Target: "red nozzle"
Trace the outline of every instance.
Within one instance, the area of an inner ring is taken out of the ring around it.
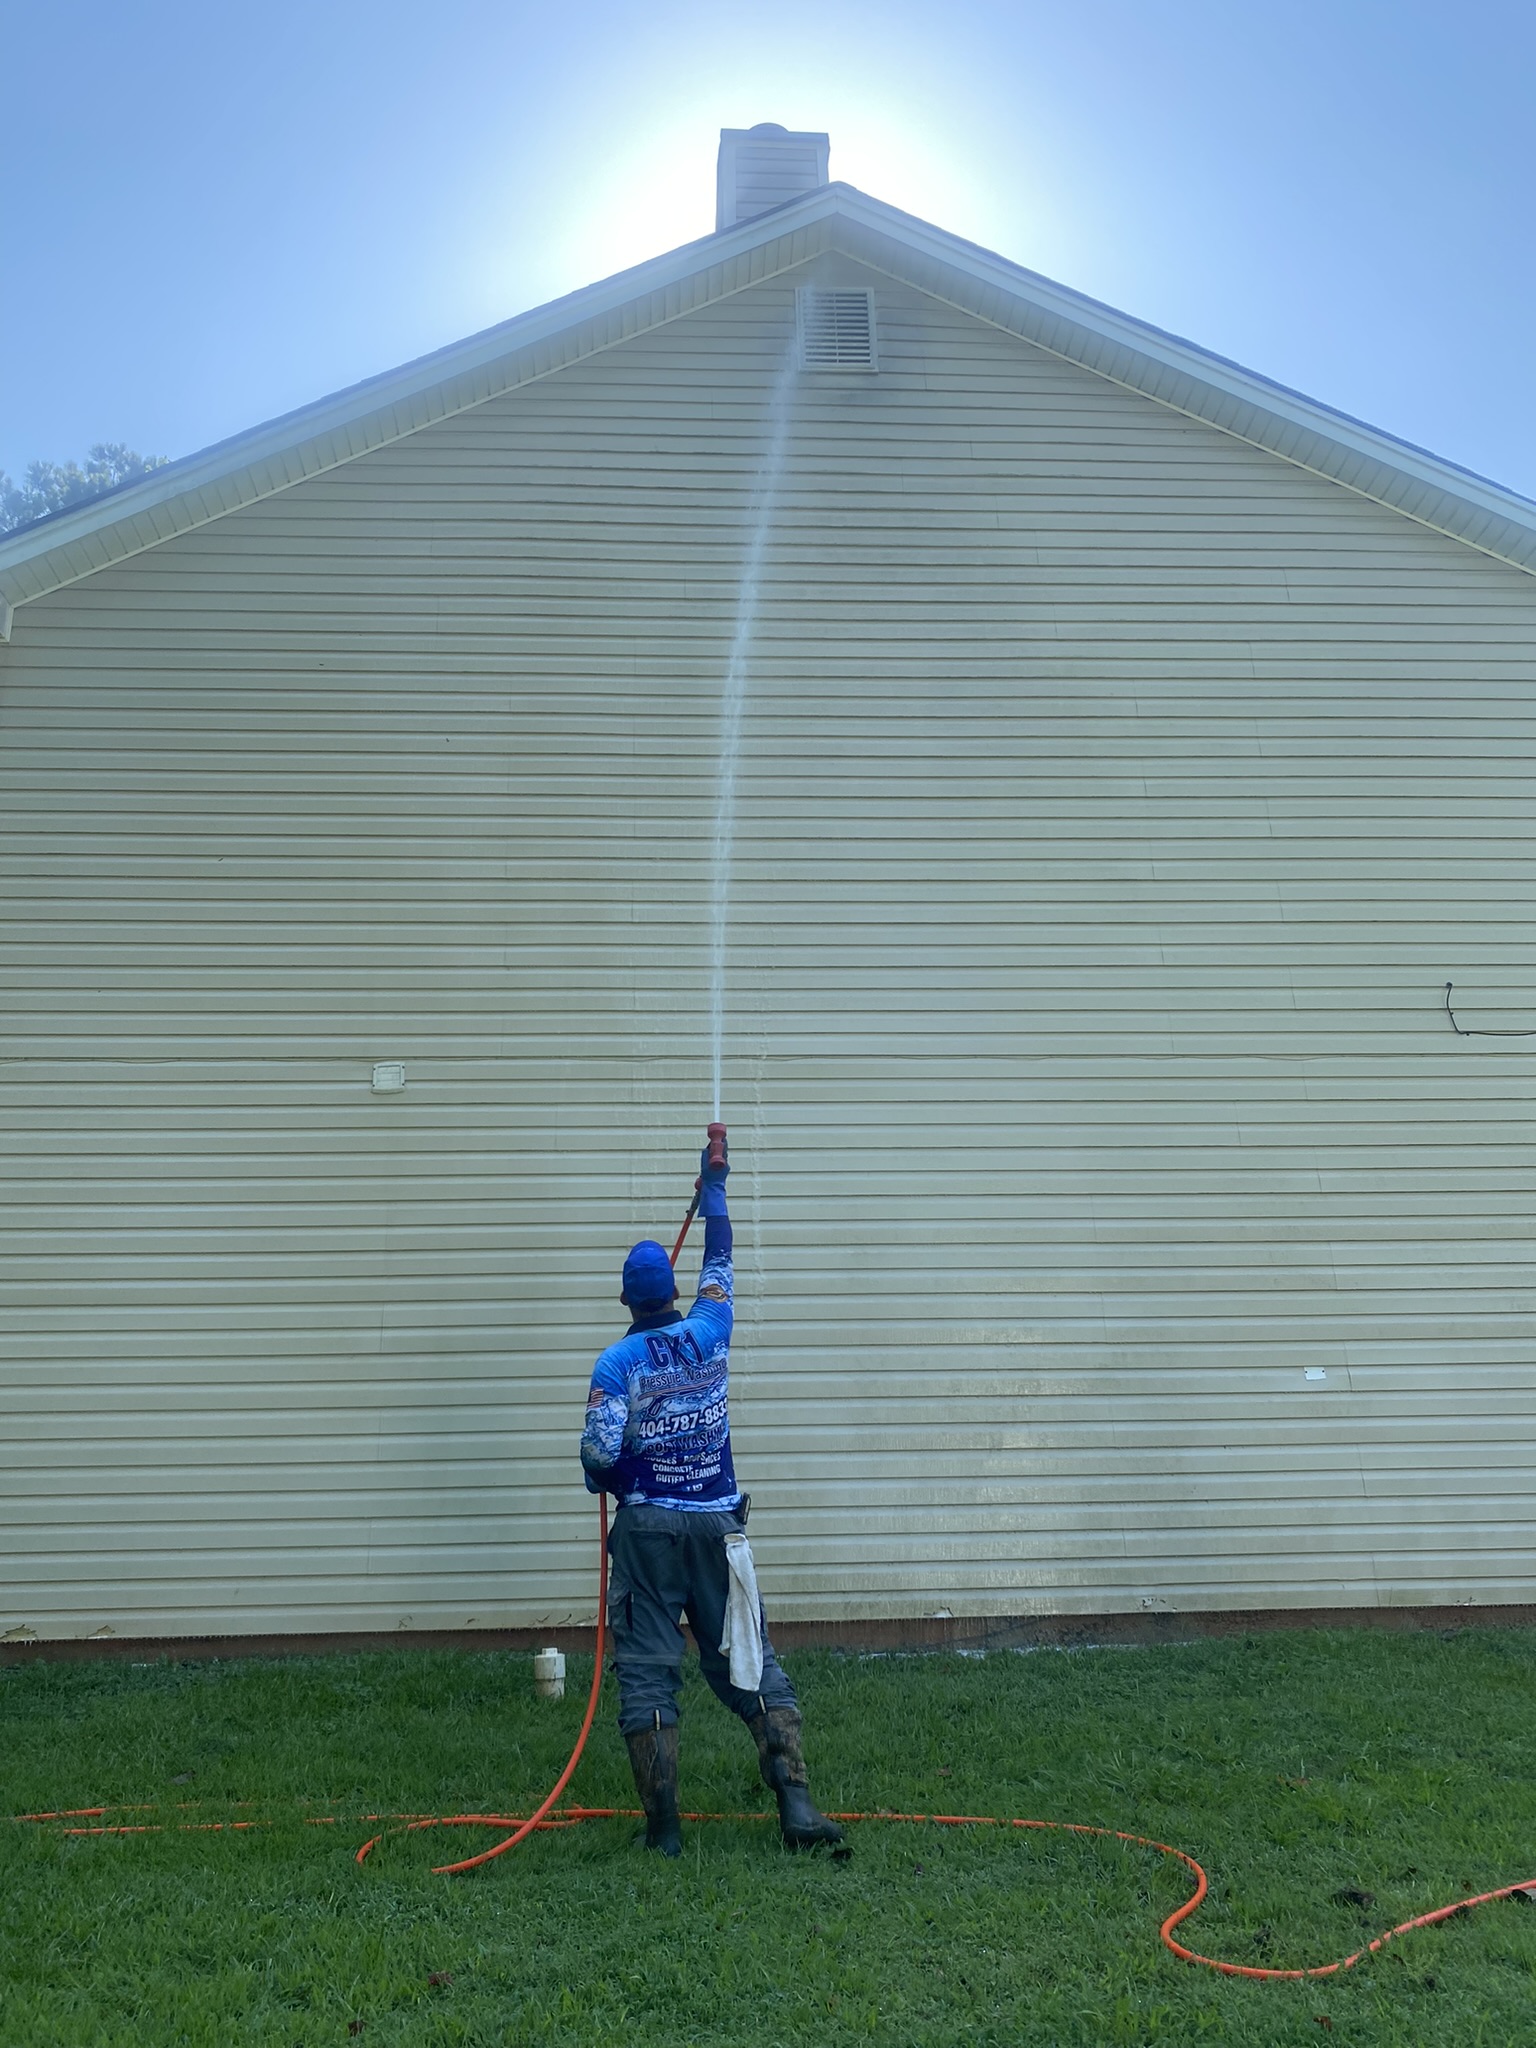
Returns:
[[[722,1123],[710,1123],[707,1127],[708,1150],[707,1157],[709,1166],[713,1167],[725,1164],[725,1145],[727,1133],[726,1126]]]

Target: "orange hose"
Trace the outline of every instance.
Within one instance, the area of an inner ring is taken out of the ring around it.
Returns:
[[[600,1494],[600,1566],[594,1673],[586,1711],[572,1754],[552,1790],[533,1815],[503,1841],[473,1857],[434,1868],[434,1874],[458,1874],[480,1867],[515,1847],[536,1829],[546,1824],[546,1816],[574,1774],[591,1731],[601,1687],[606,1635],[607,1550],[609,1525],[607,1494]],[[440,1825],[503,1824],[498,1816],[456,1816],[433,1819],[419,1817],[409,1820],[402,1831],[409,1832]],[[686,1213],[669,1261],[675,1268],[699,1204],[697,1191]],[[373,1837],[356,1852],[355,1862],[362,1864],[383,1836]],[[571,1824],[558,1821],[549,1825]]]
[[[480,1867],[515,1847],[544,1822],[546,1816],[574,1774],[591,1731],[600,1692],[605,1651],[608,1517],[607,1495],[600,1495],[600,1573],[593,1680],[583,1722],[570,1758],[549,1794],[532,1816],[505,1839],[475,1856],[434,1868],[434,1874],[457,1874]],[[500,1817],[461,1816],[438,1818],[417,1818],[408,1822],[403,1831],[409,1832],[440,1825],[499,1824]],[[361,1865],[383,1836],[374,1836],[356,1852],[355,1861]]]
[[[1147,1849],[1181,1863],[1195,1878],[1194,1892],[1160,1925],[1159,1939],[1175,1958],[1228,1975],[1267,1982],[1316,1978],[1347,1971],[1404,1933],[1448,1920],[1463,1911],[1520,1893],[1536,1892],[1536,1877],[1458,1900],[1395,1925],[1357,1951],[1333,1963],[1290,1969],[1250,1966],[1206,1956],[1174,1940],[1174,1930],[1194,1914],[1209,1893],[1208,1875],[1193,1855],[1153,1838],[1097,1825],[1024,1818],[884,1811],[835,1813],[832,1818],[848,1823],[883,1822],[955,1827],[985,1826],[1099,1837]],[[398,1826],[370,1837],[354,1855],[360,1866],[388,1833],[444,1827],[494,1827],[511,1829],[504,1839],[472,1857],[434,1867],[435,1874],[455,1874],[475,1869],[510,1851],[535,1831],[553,1831],[595,1820],[644,1817],[632,1809],[573,1806],[551,1811],[576,1770],[592,1728],[599,1697],[605,1656],[608,1511],[606,1496],[602,1496],[598,1620],[592,1685],[576,1746],[550,1793],[529,1817],[491,1814],[363,1816],[366,1821],[388,1819]],[[72,1836],[161,1832],[165,1824],[152,1821],[108,1822],[110,1813],[154,1814],[156,1806],[99,1807],[16,1814],[16,1823],[95,1822],[63,1829]],[[249,1830],[273,1824],[266,1819],[222,1821],[181,1821],[170,1824],[181,1831]],[[693,1812],[681,1817],[692,1822],[769,1819],[762,1813]],[[309,1826],[337,1825],[337,1816],[305,1816]],[[176,1811],[194,1810],[192,1803],[183,1803]]]
[[[1197,1911],[1210,1890],[1206,1871],[1189,1853],[1151,1838],[1097,1825],[1024,1818],[883,1812],[836,1812],[834,1819],[851,1823],[876,1821],[951,1826],[987,1826],[1068,1833],[1110,1839],[1157,1852],[1182,1864],[1197,1880],[1191,1896],[1165,1919],[1158,1932],[1161,1942],[1177,1959],[1231,1976],[1264,1981],[1318,1978],[1348,1970],[1406,1932],[1441,1922],[1472,1908],[1517,1894],[1536,1894],[1536,1877],[1462,1899],[1399,1923],[1347,1957],[1327,1964],[1291,1969],[1259,1967],[1210,1958],[1175,1941],[1172,1932]],[[570,1758],[547,1797],[529,1818],[489,1814],[387,1816],[403,1832],[459,1826],[511,1827],[514,1832],[479,1854],[434,1868],[434,1874],[456,1874],[476,1869],[513,1849],[535,1831],[551,1831],[601,1819],[644,1817],[632,1809],[573,1807],[551,1811],[576,1770],[592,1728],[601,1687],[606,1643],[608,1504],[604,1494],[600,1498],[600,1565],[594,1672],[584,1718]],[[155,1806],[99,1807],[13,1815],[14,1822],[104,1821],[111,1812],[155,1813]],[[134,1822],[65,1828],[69,1836],[163,1832],[161,1822]],[[224,1822],[177,1822],[181,1831],[247,1830],[272,1824],[261,1819]],[[692,1822],[767,1819],[765,1814],[698,1812],[680,1816]],[[670,1259],[675,1267],[697,1205],[689,1209]],[[391,1829],[368,1839],[354,1855],[360,1866]],[[337,1825],[336,1816],[307,1816],[309,1825]]]
[[[1161,1943],[1178,1959],[1228,1975],[1263,1981],[1295,1980],[1324,1977],[1348,1970],[1408,1931],[1442,1922],[1468,1909],[1536,1888],[1536,1878],[1470,1896],[1401,1922],[1347,1957],[1326,1964],[1292,1969],[1257,1967],[1208,1957],[1174,1940],[1172,1931],[1193,1914],[1208,1895],[1208,1875],[1189,1853],[1152,1838],[1101,1826],[1025,1818],[925,1813],[841,1811],[831,1817],[847,1823],[885,1822],[954,1827],[982,1826],[1069,1833],[1111,1839],[1154,1851],[1181,1863],[1196,1879],[1194,1892],[1159,1927]],[[583,1742],[553,1793],[530,1818],[492,1814],[363,1816],[368,1820],[387,1818],[400,1823],[402,1832],[435,1827],[491,1826],[515,1829],[506,1839],[476,1857],[436,1868],[445,1872],[471,1869],[504,1853],[534,1831],[557,1831],[590,1821],[644,1818],[639,1809],[572,1806],[551,1813],[550,1804],[572,1772]],[[15,1822],[49,1822],[103,1818],[110,1812],[158,1809],[98,1807],[12,1816]],[[68,1827],[62,1831],[71,1836],[163,1832],[163,1824],[136,1822]],[[270,1819],[226,1822],[176,1822],[180,1831],[246,1830],[273,1825]],[[696,1812],[681,1814],[688,1822],[771,1820],[767,1813]],[[338,1825],[337,1816],[306,1816],[308,1826]],[[356,1852],[358,1863],[385,1837],[380,1833]],[[590,1705],[582,1741],[590,1725]]]

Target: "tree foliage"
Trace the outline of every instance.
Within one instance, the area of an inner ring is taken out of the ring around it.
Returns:
[[[85,468],[71,461],[62,465],[40,459],[29,464],[20,486],[0,470],[0,533],[10,532],[33,521],[88,501],[117,486],[136,480],[163,466],[169,458],[139,455],[121,443],[95,443],[89,448]]]

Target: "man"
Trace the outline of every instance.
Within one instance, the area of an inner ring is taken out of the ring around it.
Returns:
[[[744,1534],[747,1505],[734,1476],[727,1410],[728,1354],[733,1322],[732,1236],[724,1188],[729,1169],[722,1142],[717,1165],[704,1153],[697,1211],[704,1223],[705,1247],[697,1299],[686,1318],[676,1309],[677,1289],[668,1253],[655,1241],[639,1242],[624,1262],[621,1301],[632,1314],[629,1332],[600,1355],[593,1373],[580,1452],[590,1492],[611,1491],[619,1501],[609,1541],[608,1619],[620,1696],[619,1722],[646,1817],[645,1846],[673,1858],[682,1850],[677,1801],[678,1697],[685,1644],[679,1621],[686,1613],[698,1644],[703,1675],[718,1698],[745,1721],[756,1742],[763,1781],[777,1796],[782,1840],[790,1849],[841,1842],[841,1832],[810,1800],[800,1740],[802,1723],[793,1689],[767,1641]],[[733,1681],[732,1669],[752,1675],[761,1670],[750,1690]],[[731,1655],[720,1647],[730,1627]]]

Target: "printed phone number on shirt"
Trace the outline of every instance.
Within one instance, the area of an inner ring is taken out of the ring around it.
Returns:
[[[638,1426],[636,1434],[642,1441],[649,1442],[685,1435],[701,1428],[708,1428],[724,1420],[728,1411],[728,1400],[723,1396],[702,1409],[675,1413],[643,1421]]]

